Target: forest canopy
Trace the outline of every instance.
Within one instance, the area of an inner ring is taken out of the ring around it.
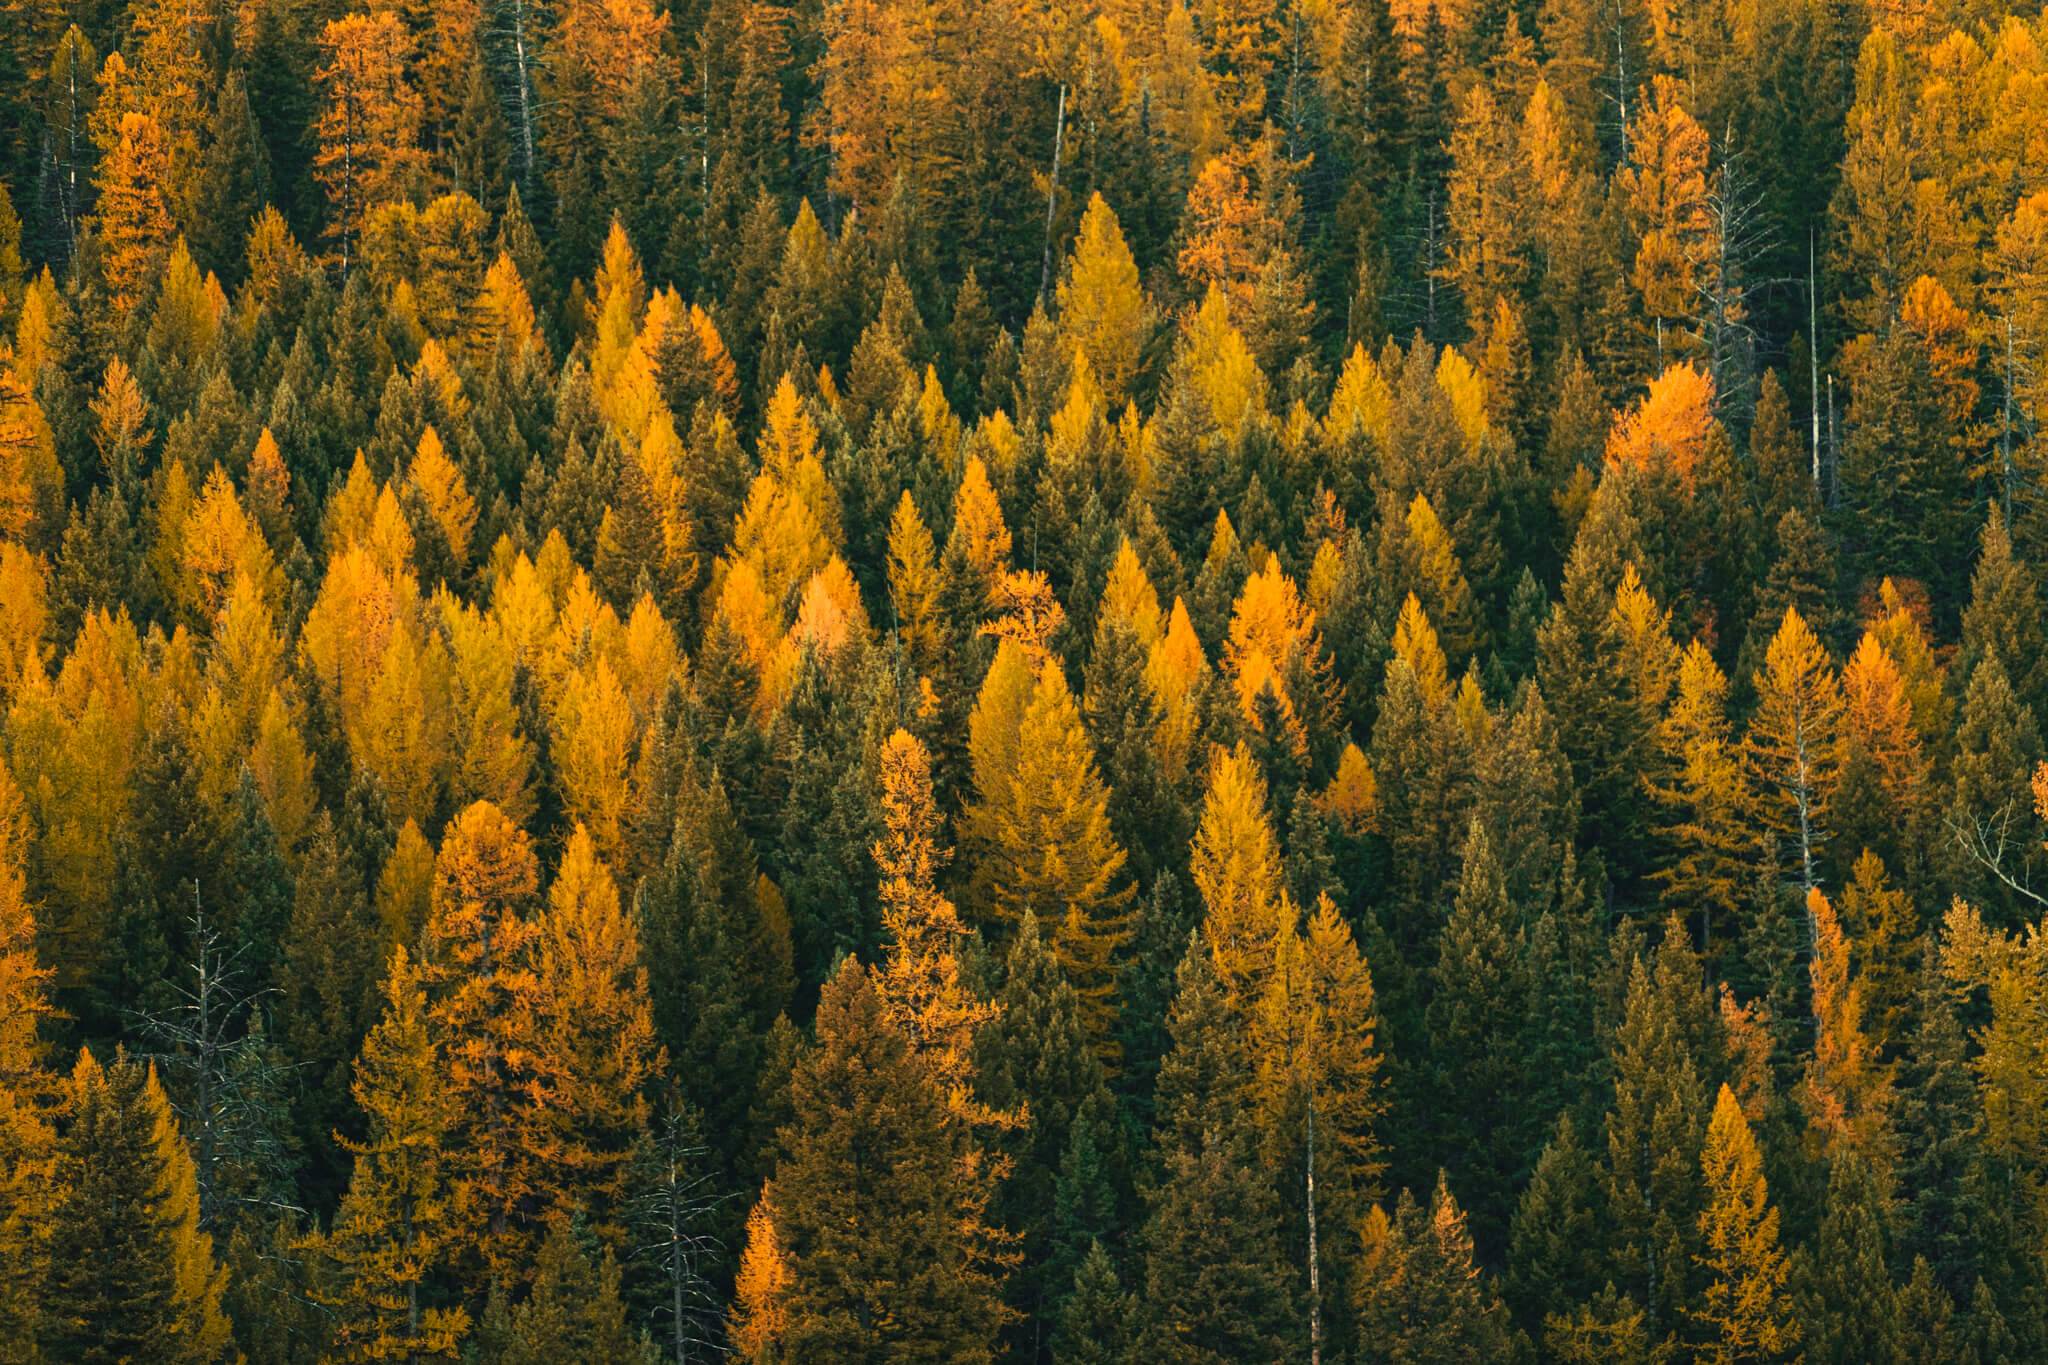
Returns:
[[[0,1361],[228,1361],[1965,1362],[2048,1360],[2048,21],[2035,3],[1828,0],[503,0],[0,0]]]

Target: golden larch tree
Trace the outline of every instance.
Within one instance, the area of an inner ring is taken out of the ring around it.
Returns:
[[[114,310],[124,317],[154,291],[176,231],[169,201],[170,157],[164,129],[150,113],[129,112],[120,118],[118,138],[98,173],[99,201],[94,220],[100,243],[102,272]]]
[[[1851,973],[1851,943],[1831,902],[1817,887],[1807,894],[1807,914],[1814,928],[1814,949],[1809,966],[1815,1038],[1796,1096],[1808,1119],[1809,1132],[1830,1159],[1848,1152],[1882,1161],[1890,1098],[1889,1069],[1878,1060],[1875,1045],[1864,1029],[1863,980]]]
[[[1204,904],[1203,939],[1214,958],[1216,974],[1227,996],[1248,1010],[1272,968],[1279,939],[1292,930],[1291,911],[1282,891],[1279,851],[1268,814],[1266,785],[1248,749],[1241,744],[1232,750],[1216,749],[1211,762],[1201,816],[1191,851],[1191,875]]]
[[[1149,326],[1147,303],[1136,266],[1114,213],[1099,192],[1091,196],[1057,293],[1061,338],[1069,352],[1084,355],[1107,404],[1113,407],[1125,398],[1142,356]]]
[[[401,946],[393,952],[383,986],[385,1009],[357,1057],[352,1093],[366,1121],[366,1138],[346,1144],[355,1161],[346,1193],[329,1229],[305,1240],[322,1270],[314,1279],[316,1301],[333,1316],[333,1347],[342,1361],[454,1358],[469,1324],[466,1311],[429,1302],[434,1280],[449,1269],[470,1212],[467,1187],[454,1176],[455,1161],[445,1144],[458,1119],[459,1095],[447,1085],[445,1059],[434,1037],[421,969]]]
[[[379,203],[403,197],[411,178],[421,167],[420,132],[423,102],[408,73],[414,42],[396,14],[386,11],[373,14],[353,14],[329,22],[319,35],[324,63],[314,77],[323,98],[315,124],[314,175],[328,194],[332,211],[326,234],[336,242],[341,265],[347,271],[370,210]]]
[[[1779,1357],[1797,1346],[1801,1332],[1787,1288],[1790,1260],[1778,1244],[1779,1212],[1770,1205],[1760,1150],[1733,1091],[1725,1084],[1719,1089],[1701,1157],[1705,1204],[1697,1220],[1702,1249],[1694,1255],[1707,1282],[1688,1312],[1705,1334],[1698,1359],[1721,1365]]]
[[[532,955],[539,930],[532,913],[539,882],[538,864],[526,834],[489,803],[475,802],[451,823],[435,861],[430,910],[420,949],[429,987],[428,1020],[443,1072],[442,1083],[456,1111],[446,1142],[451,1174],[475,1212],[461,1233],[462,1254],[480,1258],[491,1274],[512,1279],[522,1272],[527,1231],[513,1224],[535,1195],[536,1170],[520,1148],[521,1109],[527,1102],[534,1045],[532,1008],[538,988]]]
[[[884,832],[871,851],[879,871],[883,928],[888,940],[883,960],[874,973],[875,986],[890,1016],[904,1032],[914,1052],[925,1061],[955,1110],[970,1117],[983,1111],[973,1097],[973,1045],[978,1029],[1001,1012],[996,1004],[976,999],[960,977],[959,946],[969,932],[952,903],[938,888],[938,875],[952,854],[942,843],[942,819],[932,794],[929,753],[918,739],[900,728],[884,744],[880,759],[880,808]]]
[[[645,1089],[666,1063],[656,1035],[636,922],[623,908],[617,886],[587,829],[574,828],[539,920],[533,946],[534,990],[529,1004],[533,1078],[523,1105],[520,1146],[546,1188],[550,1223],[579,1216],[601,1238],[623,1253],[625,1184],[635,1142],[647,1129],[649,1106]]]
[[[1745,742],[1745,756],[1754,781],[1755,825],[1768,840],[1777,866],[1788,869],[1808,891],[1816,885],[1818,861],[1829,831],[1828,802],[1840,764],[1840,726],[1844,705],[1840,684],[1827,653],[1795,608],[1788,607],[1755,680],[1758,701]]]

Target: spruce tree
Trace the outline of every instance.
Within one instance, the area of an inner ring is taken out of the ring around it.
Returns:
[[[1193,939],[1181,966],[1171,1020],[1173,1049],[1160,1070],[1155,1159],[1141,1241],[1145,1256],[1143,1351],[1154,1358],[1186,1362],[1277,1358],[1298,1349],[1306,1337],[1305,1320],[1295,1309],[1298,1278],[1281,1243],[1282,1209],[1272,1183],[1257,1161],[1257,1133],[1251,1108],[1251,1062],[1242,1028],[1217,977],[1209,946]]]
[[[1404,1188],[1391,1216],[1378,1207],[1369,1212],[1363,1231],[1365,1247],[1357,1300],[1357,1336],[1369,1357],[1401,1365],[1456,1359],[1508,1359],[1523,1347],[1491,1276],[1477,1266],[1462,1212],[1441,1172],[1427,1210]]]
[[[816,1050],[799,1063],[792,1084],[793,1121],[780,1134],[782,1156],[766,1195],[785,1264],[783,1349],[795,1359],[972,1361],[992,1359],[1006,1314],[1000,1295],[1001,1273],[974,1188],[960,1178],[970,1148],[966,1130],[888,1016],[868,970],[850,958],[827,985],[819,1003]]]
[[[57,1152],[56,1199],[50,1211],[48,1278],[41,1297],[41,1347],[51,1358],[92,1362],[149,1359],[193,1363],[218,1361],[229,1347],[230,1326],[220,1309],[225,1277],[213,1260],[211,1237],[200,1231],[193,1167],[153,1069],[122,1054],[107,1068],[83,1050],[71,1075],[72,1115]]]

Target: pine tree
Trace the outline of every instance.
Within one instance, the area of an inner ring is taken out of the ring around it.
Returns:
[[[1951,602],[1961,585],[1956,556],[1929,553],[1931,544],[1954,545],[1960,540],[1967,515],[1970,449],[1976,438],[1970,419],[1977,405],[1976,381],[1966,378],[1976,363],[1967,317],[1940,284],[1923,275],[1906,288],[1896,319],[1852,352],[1848,430],[1841,449],[1839,477],[1842,516],[1856,529],[1855,543],[1868,576],[1889,573],[1919,579],[1944,603]]]
[[[1530,216],[1525,205],[1530,188],[1507,110],[1485,85],[1476,85],[1464,95],[1448,148],[1452,165],[1446,189],[1445,209],[1451,244],[1441,274],[1458,292],[1473,339],[1472,353],[1483,354],[1489,341],[1502,340],[1496,320],[1504,303],[1511,309],[1529,274],[1526,238]]]
[[[1874,631],[1867,631],[1842,673],[1841,768],[1832,801],[1841,849],[1877,850],[1891,862],[1902,867],[1918,856],[1917,848],[1932,812],[1932,766],[1925,754],[1904,675]]]
[[[1568,1112],[1558,1117],[1555,1131],[1538,1158],[1518,1203],[1512,1227],[1503,1294],[1524,1323],[1541,1323],[1546,1314],[1562,1312],[1556,1305],[1578,1302],[1590,1296],[1598,1260],[1595,1161],[1579,1135],[1578,1127]]]
[[[1504,1238],[1516,1168],[1535,1145],[1544,1118],[1524,1094],[1527,1080],[1519,1050],[1510,1043],[1532,1017],[1540,984],[1529,978],[1527,940],[1503,884],[1500,866],[1484,829],[1475,819],[1467,838],[1456,900],[1439,936],[1430,1001],[1425,1015],[1431,1052],[1429,1092],[1443,1096],[1431,1116],[1431,1148],[1451,1162],[1468,1190],[1483,1245],[1498,1246]]]
[[[494,1359],[513,1365],[539,1365],[569,1359],[616,1361],[623,1365],[651,1365],[659,1358],[651,1343],[632,1330],[621,1291],[621,1271],[609,1248],[596,1252],[582,1243],[578,1228],[567,1222],[557,1224],[540,1246],[530,1296],[504,1314],[502,1340],[493,1342],[490,1321],[480,1324],[478,1345]]]
[[[1861,947],[1861,981],[1872,1043],[1881,1054],[1904,1042],[1910,1027],[1924,941],[1918,912],[1909,893],[1890,885],[1883,861],[1866,849],[1858,858],[1842,894],[1841,915],[1846,933]]]
[[[337,1165],[332,1136],[345,1103],[349,1071],[363,1039],[375,1021],[380,943],[362,871],[335,831],[333,819],[323,810],[300,858],[291,918],[281,946],[281,1005],[275,1026],[285,1047],[313,1081],[302,1092],[300,1132],[323,1172]]]
[[[1697,1153],[1709,1118],[1699,1037],[1706,1029],[1706,1003],[1696,960],[1684,945],[1668,934],[1653,968],[1638,956],[1628,965],[1623,1013],[1609,1056],[1615,1078],[1614,1100],[1605,1120],[1605,1160],[1601,1183],[1607,1263],[1616,1285],[1648,1313],[1653,1337],[1674,1331],[1686,1303],[1688,1273],[1702,1200]]]
[[[1065,1298],[1052,1340],[1058,1359],[1082,1365],[1113,1365],[1127,1358],[1130,1323],[1138,1316],[1139,1306],[1135,1296],[1124,1291],[1114,1264],[1097,1240],[1075,1273],[1070,1293]]]
[[[1720,254],[1707,174],[1708,134],[1684,107],[1685,86],[1677,79],[1658,75],[1653,82],[1650,97],[1629,130],[1627,164],[1617,178],[1617,189],[1625,198],[1628,224],[1637,242],[1630,277],[1653,326],[1655,359],[1696,350],[1701,343],[1693,322],[1702,289],[1711,285],[1709,273]]]
[[[1718,1093],[1700,1161],[1706,1200],[1698,1218],[1701,1247],[1696,1259],[1707,1279],[1696,1303],[1687,1311],[1702,1333],[1700,1358],[1717,1363],[1782,1357],[1796,1347],[1802,1331],[1785,1288],[1791,1267],[1778,1242],[1779,1212],[1769,1204],[1760,1151],[1733,1092],[1724,1084]]]
[[[2003,516],[1994,505],[1980,536],[1977,564],[1972,577],[1970,601],[1962,616],[1962,649],[1957,671],[1966,683],[1979,662],[1996,657],[2022,699],[2037,710],[2048,697],[2048,674],[2044,674],[2042,660],[2048,653],[2048,638],[2041,626],[2041,589],[2033,566],[2017,556]]]
[[[1902,1308],[1905,1297],[1887,1269],[1888,1203],[1879,1171],[1857,1154],[1845,1153],[1830,1165],[1826,1200],[1813,1250],[1795,1261],[1796,1315],[1815,1358],[1870,1360],[1913,1358]]]
[[[1000,1150],[1010,1163],[993,1205],[1001,1223],[1018,1237],[1020,1262],[1009,1278],[1010,1301],[1019,1311],[1018,1334],[1031,1341],[1046,1330],[1056,1307],[1072,1287],[1081,1240],[1096,1218],[1115,1219],[1114,1192],[1106,1187],[1113,1155],[1094,1148],[1112,1102],[1079,999],[1038,930],[1035,917],[1027,915],[1010,947],[995,1004],[1001,1012],[981,1028],[975,1047],[975,1066],[983,1094],[993,1109],[1021,1120],[999,1135]],[[1098,1231],[1114,1232],[1113,1222]]]

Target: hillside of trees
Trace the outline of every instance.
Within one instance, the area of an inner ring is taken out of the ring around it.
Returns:
[[[2022,1362],[2048,1359],[2048,21],[2028,0],[599,0],[0,0],[0,1362],[957,1362]]]

